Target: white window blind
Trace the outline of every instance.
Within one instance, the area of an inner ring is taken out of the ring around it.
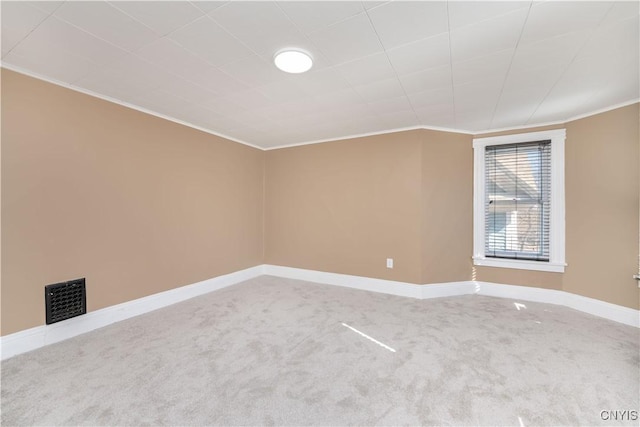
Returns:
[[[551,140],[511,144],[485,146],[485,153],[485,237],[485,257],[538,261],[549,261],[550,239],[551,195]]]

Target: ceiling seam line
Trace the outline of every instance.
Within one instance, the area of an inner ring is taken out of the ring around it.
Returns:
[[[94,38],[110,45],[114,47],[127,53],[133,54],[137,50],[141,48],[132,49],[128,49],[118,45],[99,36],[82,28],[71,22],[70,22],[62,17],[58,16],[53,16],[53,13],[50,17],[57,19],[73,27],[78,30],[87,34]]]
[[[249,46],[245,44],[242,40],[238,39],[235,35],[230,32],[223,26],[213,17],[207,14],[204,17],[216,24],[223,31],[250,51],[259,58],[262,59],[260,55],[253,49]],[[211,63],[194,52],[187,50],[202,59],[206,62],[219,69],[223,66],[230,64],[235,63],[247,58],[248,57],[244,57],[218,66]],[[181,46],[183,44],[177,43]]]
[[[106,2],[119,11],[160,36],[157,40],[161,39],[166,38],[170,35],[181,30],[186,27],[192,24],[196,21],[205,17],[209,14],[203,10],[196,5],[193,1],[187,1],[183,2],[191,5],[201,13],[199,16],[172,30],[165,34],[161,34],[156,31],[143,22],[136,18],[117,6],[121,1],[116,1],[110,0]],[[148,46],[148,44],[136,49],[131,52],[134,53],[146,46]],[[225,4],[229,2],[225,2]]]
[[[187,2],[189,3],[195,7],[197,9],[204,14],[206,14],[208,13],[197,5],[198,1],[191,1],[191,0]],[[222,6],[219,7],[221,7],[225,4],[227,3],[225,1]],[[213,10],[215,10],[214,8]]]
[[[312,46],[320,52],[324,58],[322,59],[326,59],[328,64],[329,64],[327,68],[335,70],[337,64],[333,64],[329,59],[325,52],[314,43],[308,36],[313,33],[306,34],[278,3],[279,2],[275,2],[276,7],[278,7],[283,14],[287,19],[304,37],[308,42]],[[363,12],[358,13],[350,16],[338,22],[345,21],[358,15]]]
[[[134,54],[134,51],[121,47],[90,32],[83,29],[59,16],[53,16],[53,12],[47,19],[53,18],[58,20],[74,28],[79,31],[84,33],[95,39],[105,43],[121,51],[125,52],[125,54]],[[77,56],[99,67],[105,68],[110,66],[116,61],[108,62],[104,64],[98,64],[83,55],[81,55],[67,51],[64,47],[62,48],[65,52],[69,52],[72,56]],[[67,84],[74,85],[79,81],[87,76],[89,74],[86,74],[81,77]]]
[[[145,24],[121,9],[111,4],[113,2],[107,2],[113,7],[132,19],[159,35],[157,39],[150,43],[141,46],[130,51],[114,44],[118,48],[125,50],[139,59],[146,62],[151,65],[159,67],[164,67],[141,56],[138,54],[142,49],[160,40],[166,40],[177,45],[186,52],[196,57],[230,78],[238,82],[243,83],[243,82],[219,68],[221,67],[210,62],[205,58],[187,48],[180,43],[168,36],[192,24],[196,21],[207,18],[212,19],[208,14],[200,8],[194,5],[192,1],[187,2],[203,14],[164,35],[157,32]],[[168,73],[181,78],[204,89],[209,90],[203,86],[187,78],[175,73],[167,71]],[[91,33],[87,33],[108,43],[109,42],[98,37]],[[223,31],[228,32],[214,20],[214,21]],[[258,56],[252,49],[245,45],[251,51]],[[244,45],[241,41],[236,38],[236,40]],[[222,94],[218,97],[224,97]],[[68,22],[62,19],[64,22]]]
[[[545,101],[549,96],[571,67],[576,59],[591,40],[593,36],[600,27],[613,8],[616,3],[612,3],[607,11],[601,19],[599,23],[595,26],[582,45],[576,52],[563,71],[556,81],[545,95],[541,101],[525,123],[525,124],[529,124],[532,119],[538,111],[540,107]]]
[[[117,2],[111,1],[105,1],[106,4],[115,9],[132,20],[146,28],[151,31],[155,34],[157,34],[162,37],[163,35],[159,33],[155,30],[146,24],[130,14],[116,6]],[[190,22],[192,22],[198,19],[199,18],[197,18]]]
[[[304,32],[278,3],[279,2],[274,2],[275,5],[296,30],[300,33],[309,44],[309,45],[314,47],[327,61],[328,65],[327,69],[335,70],[334,65],[330,63],[329,58],[309,37],[309,35]],[[276,105],[285,105],[290,103],[292,101],[287,101],[283,102],[277,102]],[[279,125],[284,122],[280,119],[272,118]],[[315,113],[306,113],[305,116],[315,116]],[[258,90],[259,86],[255,89],[263,95],[269,97],[263,93]],[[299,89],[304,91],[298,84],[294,85]],[[345,20],[351,17],[343,19]],[[295,130],[294,133],[298,133]],[[357,16],[358,14],[352,15]],[[312,60],[313,62],[313,55]]]
[[[255,90],[259,86],[251,87],[251,83],[246,82],[224,71],[221,67],[230,64],[238,62],[251,57],[249,56],[245,57],[220,65],[216,65],[210,62],[205,58],[189,49],[177,41],[167,36],[162,36],[161,39],[166,39],[173,43],[177,44],[180,48],[208,64],[219,72],[225,75],[235,81],[243,85],[247,85],[250,87],[242,90]],[[231,33],[214,18],[207,13],[204,13],[204,15],[192,21],[189,25],[200,19],[205,19],[217,25],[220,29],[246,48],[262,61],[261,55],[241,40]],[[197,107],[199,106],[206,109],[206,107],[200,104],[194,103],[192,104]],[[224,98],[228,95],[219,95],[216,99]],[[232,117],[217,113],[218,117]],[[196,84],[194,81],[190,83]],[[238,104],[238,105],[242,106],[244,105]]]
[[[6,56],[10,54],[15,48],[23,42],[35,31],[57,11],[63,4],[64,3],[60,3],[52,12],[48,13],[45,12],[46,17],[40,22],[27,34],[14,45],[4,56]],[[42,12],[44,12],[45,11],[35,6],[31,6]]]
[[[336,67],[342,63],[335,64],[330,60],[328,55],[311,40],[308,36],[316,32],[321,31],[319,30],[315,31],[307,35],[286,12],[276,1],[276,5],[292,24],[308,41],[310,45],[311,45],[320,52],[327,61],[328,65],[327,69],[331,69],[340,75],[340,77],[349,83],[349,88],[352,88],[353,85],[338,71]],[[366,11],[362,12],[359,12],[326,27],[328,28],[334,25],[348,20],[363,13],[366,13]],[[362,102],[362,104],[367,104],[357,91],[354,91],[359,98]],[[367,56],[374,55],[372,54]]]
[[[375,27],[367,10],[365,8],[365,14],[382,48],[386,58],[394,73],[395,77],[403,91],[405,97],[409,103],[410,106],[416,120],[416,125],[419,126],[421,125],[421,121],[412,102],[411,101],[395,67],[390,59],[388,55],[387,50],[382,41]],[[379,117],[381,116],[378,113],[375,114]]]
[[[312,31],[307,34],[303,32],[303,34],[307,35],[311,35],[322,31],[335,26],[366,12],[366,8],[363,6],[361,11],[345,17],[340,19],[325,26],[316,30]],[[282,9],[280,5],[276,1],[276,4],[289,19],[293,22],[292,18]]]
[[[205,16],[219,26],[222,30],[248,49],[257,57],[261,60],[263,59],[261,55],[230,32],[213,17],[206,13]],[[253,85],[252,84],[236,78],[227,73],[216,65],[217,70],[244,84],[248,84],[250,86],[248,90],[256,90],[257,92],[270,99],[270,98],[258,89],[265,84]],[[307,36],[302,32],[285,12],[280,7],[276,1],[275,5],[292,24],[309,42],[311,44],[315,46]],[[226,65],[238,62],[246,58],[242,58],[242,59],[225,64]],[[280,123],[280,120],[272,116],[272,120]],[[226,6],[229,2],[226,2],[222,7]],[[282,103],[274,101],[278,105]]]
[[[514,60],[524,32],[531,10],[532,6],[532,2],[530,2],[528,10],[518,38],[506,73],[502,85],[499,95],[493,110],[490,123],[488,128],[491,128],[495,119],[495,115],[497,111],[497,108],[503,95],[507,80],[512,68]]]

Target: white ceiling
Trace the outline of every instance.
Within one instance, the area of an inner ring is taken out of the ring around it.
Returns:
[[[2,1],[2,65],[134,106],[240,141],[264,148],[310,142],[419,126],[465,131],[471,133],[560,121],[639,99],[639,2],[565,2],[547,1],[497,2],[377,1],[269,2],[158,1],[26,2]],[[310,51],[316,61],[311,71],[300,76],[277,71],[271,57],[283,47],[298,47]]]

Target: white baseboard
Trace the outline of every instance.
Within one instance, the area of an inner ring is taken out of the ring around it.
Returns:
[[[420,299],[422,297],[420,285],[408,283],[358,276],[287,267],[266,264],[264,267],[264,274],[280,277],[301,280],[318,283],[340,286],[375,292],[395,295]]]
[[[402,282],[287,267],[271,265],[261,265],[210,279],[91,312],[59,323],[37,327],[0,337],[0,356],[2,360],[106,326],[110,324],[155,310],[263,275],[282,277],[419,299],[427,299],[472,294],[554,304],[564,306],[597,316],[635,327],[640,328],[640,311],[563,291],[539,288],[474,281],[467,281],[420,285]]]
[[[463,281],[461,282],[453,282],[430,284],[425,284],[420,286],[421,290],[421,299],[427,299],[445,297],[464,295],[475,293],[475,283],[470,281]]]
[[[149,312],[241,282],[259,276],[263,274],[263,265],[257,266],[177,288],[90,312],[84,315],[50,325],[39,326],[1,337],[0,342],[0,356],[1,360],[51,344],[136,316]]]
[[[563,305],[570,308],[628,325],[640,328],[640,311],[630,308],[575,294],[565,292],[565,301]]]
[[[594,299],[558,290],[475,281],[466,281],[418,285],[409,283],[303,269],[271,265],[264,265],[264,274],[364,290],[420,299],[424,299],[473,294],[560,305],[628,325],[640,328],[640,311]]]
[[[523,286],[510,285],[476,281],[474,293],[480,295],[523,300],[534,302],[538,302],[549,303],[559,305],[564,305],[566,292],[557,290]]]
[[[476,293],[482,295],[491,296],[560,305],[600,317],[635,327],[640,328],[640,311],[630,308],[587,297],[563,291],[540,288],[499,284],[484,282],[476,282],[478,291]]]

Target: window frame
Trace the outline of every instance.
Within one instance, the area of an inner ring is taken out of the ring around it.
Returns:
[[[564,148],[566,136],[566,129],[552,130],[473,139],[474,159],[474,182],[473,263],[477,266],[482,266],[517,269],[553,272],[564,272],[566,266],[565,259],[565,196],[564,173]],[[549,237],[549,261],[524,260],[486,257],[485,252],[485,193],[486,189],[485,176],[486,146],[513,144],[532,142],[543,140],[551,140],[551,205]]]

